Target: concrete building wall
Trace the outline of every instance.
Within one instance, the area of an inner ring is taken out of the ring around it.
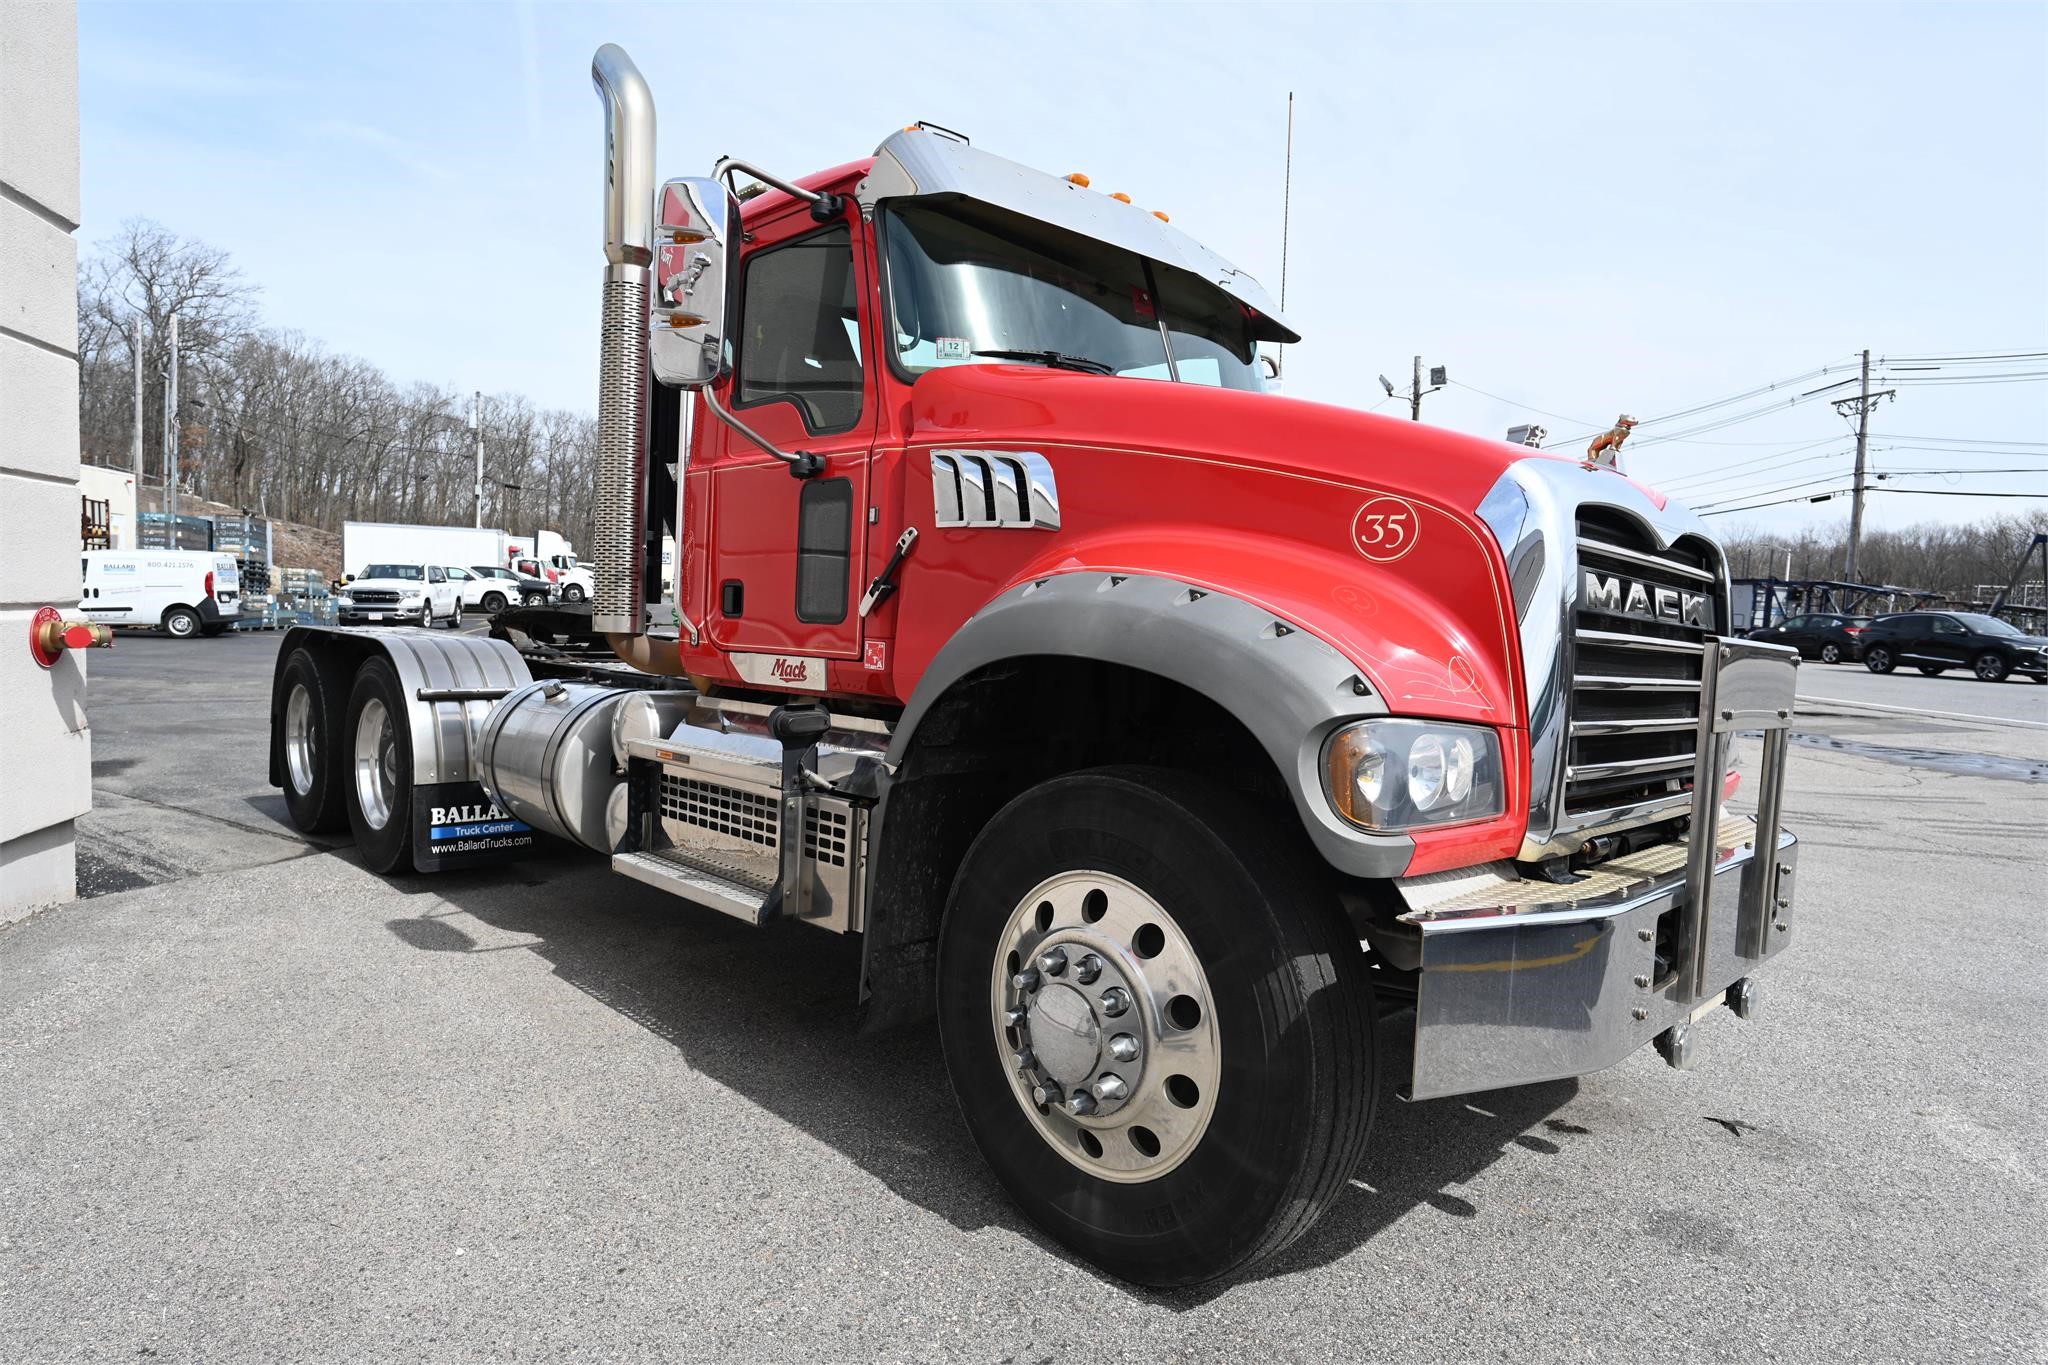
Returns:
[[[75,895],[73,821],[90,807],[90,735],[85,718],[85,658],[66,653],[50,671],[37,666],[28,648],[29,622],[37,606],[76,607],[81,592],[75,231],[80,218],[76,7],[47,0],[0,0],[0,922]]]

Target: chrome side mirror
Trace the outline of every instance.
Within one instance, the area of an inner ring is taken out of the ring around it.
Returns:
[[[728,265],[740,239],[739,203],[722,182],[707,178],[682,178],[664,183],[658,198],[654,228],[653,296],[650,307],[651,369],[661,383],[692,390],[706,387],[718,378],[724,365],[727,321],[735,279]]]

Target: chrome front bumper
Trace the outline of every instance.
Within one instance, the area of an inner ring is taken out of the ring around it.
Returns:
[[[1761,964],[1789,943],[1798,840],[1779,825],[1797,663],[1795,651],[1744,641],[1710,639],[1707,643],[1691,837],[1606,861],[1570,885],[1521,879],[1511,862],[1409,879],[1399,885],[1411,909],[1399,918],[1421,937],[1411,1098],[1428,1098],[1581,1075],[1614,1064],[1653,1040],[1675,1066],[1689,1059],[1692,1022],[1721,1005]],[[1755,821],[1722,821],[1719,798],[1729,745],[1736,731],[1761,729],[1765,735]]]

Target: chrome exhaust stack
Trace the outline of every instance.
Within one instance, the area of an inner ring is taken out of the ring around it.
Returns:
[[[605,250],[598,427],[600,448],[595,503],[593,631],[610,636],[638,636],[644,633],[644,536],[649,402],[649,303],[656,122],[652,91],[630,57],[616,44],[605,44],[593,55],[592,80],[604,106],[606,129]]]

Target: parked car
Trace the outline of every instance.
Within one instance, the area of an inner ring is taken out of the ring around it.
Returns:
[[[526,606],[546,605],[550,601],[553,591],[547,582],[502,566],[472,565],[467,570],[472,580],[465,586],[464,601],[466,606],[475,606],[484,611],[495,614],[514,601]],[[451,567],[450,574],[459,572]]]
[[[1802,656],[1830,664],[1859,659],[1862,651],[1860,638],[1873,618],[1866,616],[1821,613],[1791,617],[1777,625],[1751,631],[1748,638],[1763,642],[1794,646]]]
[[[443,566],[406,563],[374,563],[352,577],[335,599],[338,622],[343,625],[411,622],[429,628],[438,623],[459,627],[463,601]]]
[[[1999,682],[2014,674],[2031,677],[2036,683],[2048,683],[2048,637],[2027,635],[2008,622],[1982,613],[1921,611],[1876,618],[1861,635],[1864,665],[1873,673],[1889,673],[1904,663],[1931,677],[1950,669],[1970,668],[1981,681]]]
[[[242,614],[241,583],[235,556],[213,551],[158,550],[96,550],[83,553],[83,586],[80,610],[92,621],[113,626],[160,628],[177,639],[217,635],[231,629]]]

